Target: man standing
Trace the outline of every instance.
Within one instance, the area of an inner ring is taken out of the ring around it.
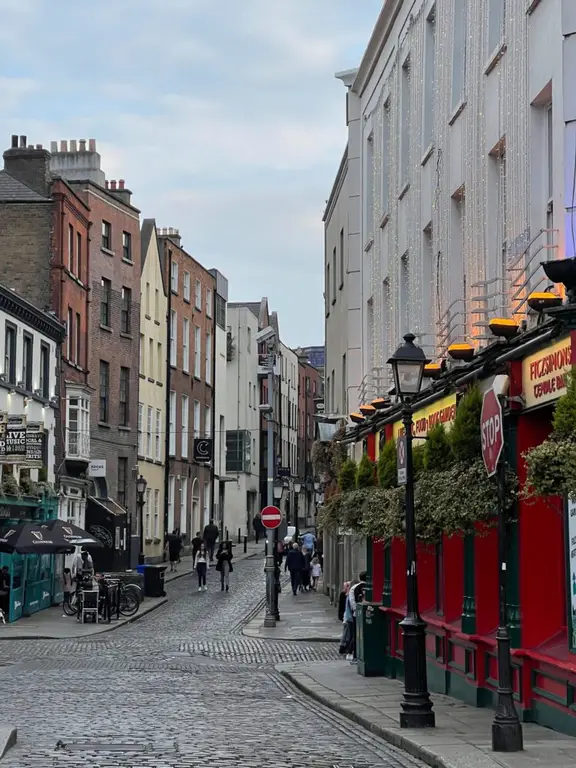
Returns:
[[[219,536],[219,531],[213,520],[211,519],[209,524],[204,527],[203,537],[207,552],[209,556],[210,563],[213,563],[214,557],[214,553],[216,542]]]
[[[305,532],[302,537],[302,543],[303,547],[307,550],[311,557],[314,553],[316,544],[316,537],[310,532]]]

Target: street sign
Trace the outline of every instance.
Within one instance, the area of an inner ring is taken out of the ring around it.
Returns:
[[[481,441],[482,455],[487,472],[489,477],[493,476],[496,472],[504,444],[502,407],[499,399],[493,389],[489,389],[484,394],[481,412]]]
[[[405,434],[397,437],[397,442],[396,446],[397,450],[397,479],[398,485],[405,485],[407,482],[407,464],[406,460],[407,448],[407,443]]]
[[[266,506],[261,513],[261,521],[265,528],[270,529],[274,529],[278,528],[282,520],[282,514],[280,508],[273,506]]]

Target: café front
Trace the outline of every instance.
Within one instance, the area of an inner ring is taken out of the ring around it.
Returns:
[[[512,640],[513,687],[516,706],[523,720],[536,722],[576,737],[576,506],[557,496],[522,498],[521,492],[514,519],[509,525],[507,616]],[[496,527],[485,527],[468,536],[442,536],[437,545],[418,543],[418,578],[420,610],[427,624],[426,644],[429,691],[446,694],[480,707],[494,707],[498,682],[496,639],[499,605],[498,574],[498,543]],[[450,367],[420,395],[414,407],[414,438],[424,439],[435,424],[441,423],[450,431],[461,396],[473,382],[483,391],[492,386],[495,376],[507,375],[509,383],[504,414],[505,458],[517,475],[521,489],[525,486],[526,472],[523,454],[550,436],[555,403],[566,390],[566,374],[576,362],[576,331],[562,318],[547,322],[508,341],[498,340],[466,363]],[[404,677],[402,622],[406,611],[406,552],[403,538],[385,541],[368,539],[367,559],[369,575],[367,599],[359,618],[360,674]],[[365,451],[375,462],[383,445],[403,433],[398,407],[392,406],[350,430],[346,442],[362,442]]]

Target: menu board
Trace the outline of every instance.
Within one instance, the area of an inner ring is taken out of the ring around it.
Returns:
[[[44,430],[42,422],[28,422],[26,426],[26,460],[25,462],[27,466],[42,466],[44,455]]]
[[[43,422],[28,422],[25,415],[9,415],[4,412],[0,412],[0,463],[16,464],[26,467],[40,467],[44,465],[45,449],[45,439],[46,435]]]
[[[24,462],[26,458],[26,416],[8,416],[6,425],[5,448],[5,461],[16,463]]]

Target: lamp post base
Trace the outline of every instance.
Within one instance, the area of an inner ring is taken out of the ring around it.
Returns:
[[[275,569],[274,558],[268,550],[265,569],[266,577],[266,612],[263,625],[268,628],[274,628],[276,624],[275,591]],[[270,551],[271,547],[268,548]]]
[[[427,684],[426,653],[425,643],[426,639],[426,624],[418,614],[408,614],[400,624],[403,630],[405,671],[405,688],[401,704],[400,721],[401,728],[435,728],[435,715]]]
[[[523,734],[521,725],[516,716],[508,720],[495,719],[492,724],[492,750],[496,752],[502,752],[509,753],[523,751]]]
[[[400,714],[400,727],[414,729],[435,728],[435,714],[432,710],[426,711],[402,712]],[[430,701],[428,705],[432,706]]]
[[[141,552],[138,556],[138,565],[144,565],[145,563],[145,555],[142,553]]]
[[[492,750],[498,752],[515,752],[523,750],[523,736],[522,727],[514,704],[512,684],[512,672],[510,654],[510,638],[507,626],[503,621],[496,634],[498,655],[499,686],[497,691],[498,701],[492,725]]]

